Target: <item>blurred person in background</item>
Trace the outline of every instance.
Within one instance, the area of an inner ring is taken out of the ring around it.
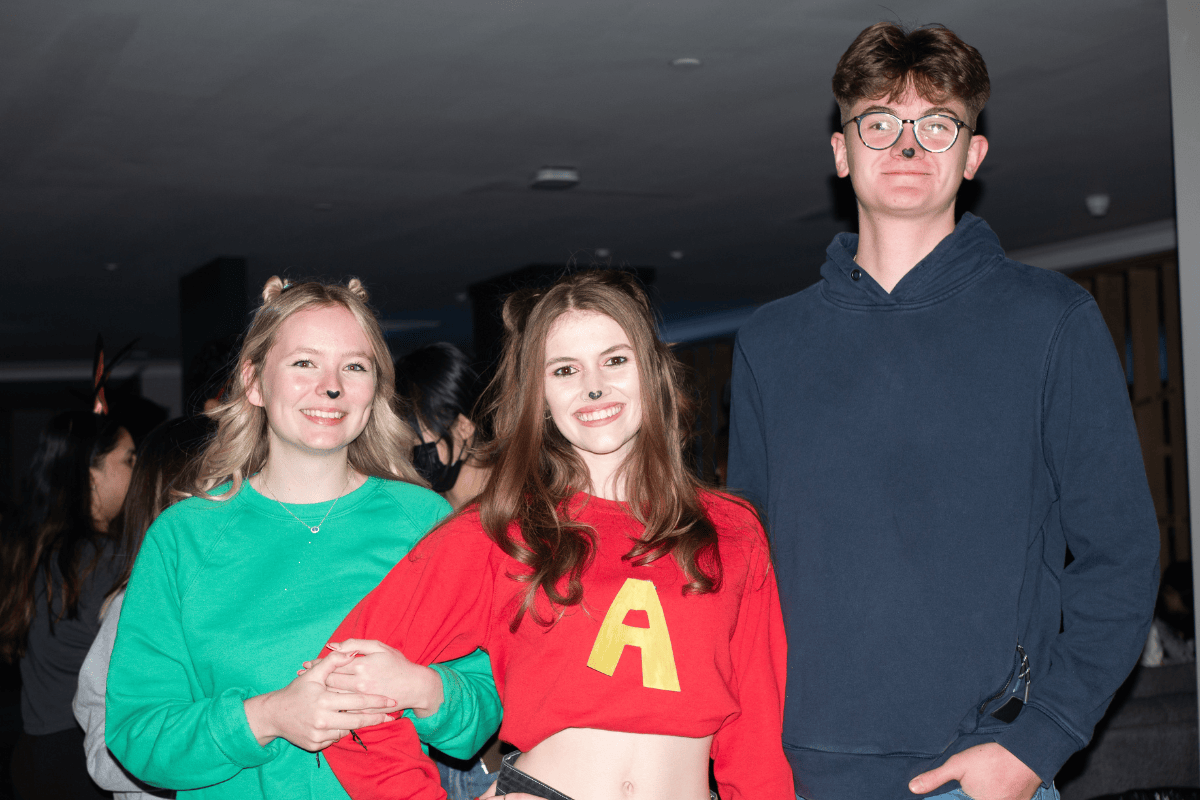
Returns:
[[[407,406],[410,425],[419,432],[422,442],[413,448],[413,464],[434,490],[446,498],[457,511],[477,495],[486,482],[490,470],[477,458],[480,424],[472,415],[482,389],[479,377],[466,354],[451,343],[439,342],[420,348],[398,359],[395,364],[397,395]]]
[[[88,772],[101,788],[114,792],[116,800],[142,800],[152,797],[174,797],[174,792],[154,789],[131,776],[108,751],[104,736],[105,717],[104,700],[108,670],[125,591],[133,564],[147,529],[162,510],[183,497],[193,484],[198,456],[211,429],[205,417],[184,417],[163,423],[148,434],[141,444],[123,509],[123,532],[119,547],[124,565],[106,602],[99,631],[79,673],[78,687],[73,704],[73,711],[85,734],[84,743]]]
[[[480,424],[472,417],[482,389],[479,376],[465,353],[451,343],[439,342],[416,349],[395,361],[397,394],[407,412],[410,426],[419,432],[422,443],[413,447],[413,463],[424,479],[458,511],[482,490],[490,471],[478,458]],[[439,752],[434,754],[443,786],[450,800],[470,800],[484,793],[494,780],[500,767],[501,752],[498,738],[493,736],[478,759],[468,762],[448,758]]]
[[[100,625],[101,605],[126,565],[118,554],[119,516],[136,459],[131,435],[108,416],[87,411],[70,411],[54,416],[42,432],[23,485],[22,502],[13,525],[0,540],[0,568],[6,593],[0,599],[0,656],[9,661],[19,659],[22,681],[21,706],[23,733],[14,751],[12,773],[14,787],[21,800],[108,797],[88,777],[83,750],[83,734],[70,710],[78,673]]]

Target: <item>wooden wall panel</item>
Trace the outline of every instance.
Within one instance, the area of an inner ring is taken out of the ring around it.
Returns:
[[[1084,285],[1094,296],[1109,329],[1123,367],[1127,368],[1126,341],[1126,313],[1125,276],[1119,273],[1107,274],[1103,273],[1095,276],[1094,281],[1088,278],[1088,284],[1094,284],[1094,289],[1089,285]]]
[[[1188,508],[1188,491],[1183,392],[1182,339],[1177,262],[1175,258],[1166,258],[1162,266],[1162,304],[1168,380],[1165,390],[1167,437],[1167,454],[1170,461],[1170,494],[1174,537],[1173,544],[1175,560],[1191,560],[1190,522]]]
[[[1175,561],[1190,559],[1190,525],[1182,396],[1182,357],[1177,265],[1174,254],[1170,253],[1140,258],[1074,273],[1071,277],[1094,295],[1131,381],[1130,394],[1148,480],[1160,526],[1160,563],[1163,568]]]

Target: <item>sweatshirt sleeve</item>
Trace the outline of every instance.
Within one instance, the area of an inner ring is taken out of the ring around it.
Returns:
[[[453,758],[468,759],[475,755],[492,734],[498,729],[502,716],[502,708],[496,689],[490,662],[485,652],[478,650],[471,654],[448,662],[429,665],[442,677],[444,699],[438,711],[424,718],[411,716],[419,739]]]
[[[401,650],[412,661],[423,665],[467,656],[487,643],[496,566],[490,562],[491,541],[478,530],[477,517],[469,514],[458,517],[423,540],[350,613],[331,638],[331,642],[355,638],[377,639]],[[436,767],[422,751],[411,719],[403,718],[397,721],[359,730],[362,746],[347,736],[325,751],[326,758],[349,795],[355,799],[407,797],[417,800],[440,800],[446,796],[439,783]],[[485,739],[494,729],[494,717],[475,719],[476,731],[469,737]],[[464,731],[472,726],[465,713],[455,726]],[[462,661],[450,667],[462,678]],[[448,673],[441,667],[445,687]],[[485,662],[471,665],[477,671]]]
[[[783,708],[786,694],[787,644],[775,574],[770,562],[765,534],[758,530],[759,543],[754,550],[740,603],[737,622],[730,645],[739,711],[722,725],[714,737],[712,748],[715,776],[722,800],[792,800],[795,796],[792,772],[782,748]]]
[[[740,336],[734,346],[731,389],[730,430],[728,457],[728,488],[737,490],[764,511],[768,493],[767,450],[761,402],[757,382],[744,352]]]
[[[286,741],[278,738],[265,747],[258,745],[245,715],[244,700],[254,693],[250,688],[229,687],[213,698],[204,695],[190,658],[181,618],[180,599],[184,587],[179,585],[169,528],[160,522],[152,526],[140,551],[126,595],[108,674],[106,737],[109,749],[131,774],[152,785],[175,789],[194,789],[228,780],[241,770],[266,763],[275,758]]]
[[[1074,560],[1061,572],[1062,629],[1048,652],[1049,671],[1030,685],[1030,701],[1015,721],[994,738],[1048,783],[1071,754],[1086,745],[1115,693],[1136,662],[1146,640],[1158,583],[1158,530],[1156,513],[1149,492],[1124,377],[1100,312],[1092,299],[1085,297],[1066,312],[1048,358],[1043,405],[1043,451],[1057,496],[1054,509]]]
[[[146,792],[154,796],[171,797],[171,792],[159,792],[132,777],[111,754],[105,742],[105,694],[108,671],[124,594],[120,592],[114,597],[81,669],[76,693],[72,705],[74,714],[85,734],[84,747],[88,773],[103,790],[119,792]]]

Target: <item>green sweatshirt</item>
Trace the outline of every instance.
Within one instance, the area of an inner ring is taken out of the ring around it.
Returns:
[[[243,708],[244,699],[285,687],[305,660],[316,656],[343,618],[450,508],[437,494],[413,485],[371,478],[359,489],[341,498],[315,535],[279,504],[244,483],[237,495],[223,502],[192,498],[168,508],[148,531],[127,590],[108,676],[106,740],[110,749],[132,774],[153,785],[190,791],[194,798],[347,798],[330,767],[280,737],[263,748],[253,736]],[[420,739],[455,757],[471,757],[498,725],[501,711],[486,653],[479,652],[434,668],[442,675],[445,700],[438,713],[413,721]],[[330,503],[287,506],[301,520],[315,526],[330,508]]]

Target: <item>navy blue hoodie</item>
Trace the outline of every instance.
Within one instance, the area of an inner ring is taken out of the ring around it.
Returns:
[[[814,287],[762,307],[740,331],[734,355],[729,480],[764,508],[773,543],[789,643],[784,743],[800,794],[812,800],[911,800],[907,781],[969,746],[998,741],[1048,783],[1071,753],[1085,746],[1114,693],[1133,666],[1146,638],[1157,585],[1158,532],[1123,374],[1105,323],[1090,295],[1064,276],[1009,261],[987,223],[967,213],[954,231],[887,293],[853,262],[858,237],[839,233]],[[1030,659],[1029,701],[1011,723],[990,715],[1015,672],[1018,643]]]

